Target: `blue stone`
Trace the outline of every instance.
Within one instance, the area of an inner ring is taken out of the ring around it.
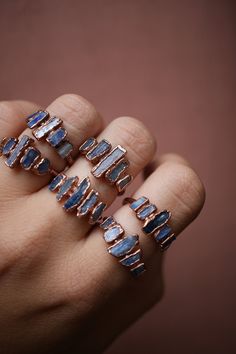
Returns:
[[[125,255],[128,253],[137,245],[138,241],[138,235],[130,235],[123,238],[123,239],[119,241],[114,245],[108,248],[108,252],[112,255],[116,257],[120,257]]]
[[[91,137],[87,139],[79,148],[80,153],[83,154],[87,153],[90,149],[94,147],[94,146],[97,142],[95,138],[93,137]]]
[[[108,141],[104,140],[103,140],[100,142],[87,153],[86,157],[88,160],[93,162],[94,161],[100,158],[110,151],[111,149],[111,145]]]
[[[139,198],[135,201],[130,204],[130,208],[135,211],[136,211],[144,205],[149,202],[148,198],[144,197],[141,197]]]
[[[87,193],[88,190],[90,186],[90,181],[88,177],[85,177],[80,183],[74,192],[65,203],[63,207],[67,211],[72,209],[78,206],[82,201]]]
[[[27,149],[27,150],[21,159],[21,165],[24,169],[28,170],[33,166],[37,159],[41,156],[40,152],[36,149],[32,147],[31,147]]]
[[[136,253],[131,254],[120,260],[120,263],[125,266],[129,267],[135,264],[140,261],[141,257],[141,251],[139,250],[135,252]]]
[[[48,187],[50,191],[54,192],[54,191],[58,189],[58,188],[64,180],[65,180],[66,176],[62,174],[60,174],[55,177],[54,178],[51,182]]]
[[[45,111],[39,111],[35,113],[34,113],[27,118],[27,126],[31,129],[39,125],[47,120],[49,116],[49,113]]]
[[[148,205],[143,207],[137,214],[137,217],[141,220],[143,220],[148,217],[154,212],[156,212],[157,209],[155,205],[153,204],[148,204]]]
[[[161,251],[164,251],[168,249],[172,243],[172,242],[176,240],[176,238],[174,234],[172,234],[172,235],[168,237],[159,244]]]
[[[8,138],[2,148],[2,155],[5,156],[9,155],[9,154],[16,145],[18,141],[16,138],[10,137],[12,138]]]
[[[129,164],[129,162],[127,160],[123,159],[117,163],[114,167],[106,172],[105,176],[108,181],[112,183],[115,183],[119,178],[122,173],[128,168]]]
[[[105,172],[109,169],[122,158],[123,158],[126,153],[126,150],[120,146],[119,145],[116,147],[107,155],[92,169],[92,174],[97,178],[101,177]]]
[[[156,241],[162,241],[166,238],[171,234],[172,234],[172,230],[170,226],[166,224],[167,225],[165,225],[156,233],[155,237]]]
[[[70,142],[66,141],[63,142],[63,143],[56,148],[57,153],[64,159],[64,158],[68,157],[73,150],[73,146]]]
[[[43,158],[35,167],[36,170],[39,175],[43,175],[49,173],[51,168],[50,162],[47,158]]]
[[[137,267],[136,267],[132,269],[131,270],[132,275],[135,277],[137,277],[144,273],[146,271],[144,263],[139,264]]]
[[[56,199],[59,201],[68,193],[78,180],[78,177],[74,176],[76,177],[71,177],[65,180],[65,181],[60,188],[59,191],[56,196]]]
[[[116,182],[116,186],[118,190],[119,193],[123,193],[128,185],[132,182],[133,178],[131,175],[126,175],[126,176],[122,178]]]
[[[97,203],[99,196],[97,191],[91,190],[91,191],[84,201],[83,202],[78,208],[77,212],[77,216],[84,216],[88,214],[95,205]]]
[[[38,128],[33,132],[33,134],[35,137],[35,138],[39,140],[43,138],[49,134],[52,130],[56,128],[62,124],[62,120],[56,117],[52,117],[44,124]]]
[[[171,215],[171,213],[165,210],[165,211],[159,213],[155,215],[149,220],[146,221],[143,227],[143,231],[147,234],[153,233],[155,231],[166,223],[167,223]]]
[[[51,132],[49,136],[48,136],[46,140],[47,140],[52,147],[55,147],[59,145],[65,138],[67,134],[67,132],[64,128],[60,127],[55,131]]]
[[[23,135],[14,149],[11,153],[11,154],[5,162],[5,164],[9,167],[13,168],[20,159],[21,156],[24,151],[33,141],[33,139],[32,139],[26,135]]]
[[[117,224],[107,229],[104,233],[104,238],[107,243],[112,242],[120,237],[124,234],[124,229],[120,226],[122,225]]]
[[[105,219],[100,225],[100,229],[101,228],[104,230],[106,230],[111,226],[115,224],[115,221],[113,216],[110,216],[106,218]]]
[[[92,214],[91,214],[89,222],[90,224],[94,224],[99,221],[100,217],[101,219],[102,214],[107,207],[107,205],[105,203],[101,202],[97,204],[93,210]]]

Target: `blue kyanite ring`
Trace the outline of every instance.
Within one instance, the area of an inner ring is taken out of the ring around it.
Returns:
[[[142,254],[139,243],[139,236],[136,234],[131,234],[125,235],[125,231],[121,225],[117,223],[113,216],[108,217],[103,219],[104,220],[100,223],[100,227],[103,231],[103,237],[105,241],[109,245],[108,249],[108,253],[117,259],[118,259],[120,264],[131,272],[132,276],[137,277],[144,273],[146,269],[142,259]]]
[[[176,238],[174,233],[171,227],[168,223],[171,217],[171,213],[167,210],[159,211],[155,204],[150,203],[149,199],[143,196],[137,199],[129,198],[124,198],[124,204],[129,204],[131,209],[139,220],[143,221],[143,225],[142,230],[144,234],[149,235],[153,235],[155,240],[159,245],[162,251],[166,250]]]
[[[73,145],[66,139],[68,134],[66,129],[62,126],[63,122],[60,118],[56,117],[50,117],[49,112],[40,110],[34,113],[27,118],[27,126],[33,130],[33,135],[38,141],[43,139],[47,141],[51,147],[55,148],[56,151],[59,156],[67,161],[69,165],[72,165],[74,161],[72,157],[72,153],[74,149]],[[41,170],[46,170],[46,162]]]

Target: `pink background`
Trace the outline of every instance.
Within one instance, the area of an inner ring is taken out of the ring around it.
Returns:
[[[111,354],[150,353],[170,354],[174,353],[189,354],[210,353],[219,354],[236,352],[235,339],[235,247],[236,243],[235,192],[236,172],[235,159],[236,73],[235,6],[233,1],[173,0],[154,1],[136,0],[66,1],[46,0],[31,1],[21,0],[0,0],[0,99],[24,98],[46,105],[58,95],[71,92],[81,94],[91,101],[108,121],[119,115],[130,115],[142,119],[156,134],[160,153],[172,151],[182,154],[190,160],[205,182],[207,193],[206,205],[200,218],[186,230],[175,245],[168,253],[165,269],[166,277],[166,295],[163,301],[141,319],[115,342],[107,353]]]

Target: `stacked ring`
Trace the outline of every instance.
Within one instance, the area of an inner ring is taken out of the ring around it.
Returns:
[[[105,177],[106,181],[110,184],[116,186],[119,195],[123,194],[127,186],[132,182],[133,178],[130,174],[126,174],[126,170],[128,169],[129,165],[129,161],[125,157],[127,152],[124,148],[119,145],[112,149],[112,145],[108,141],[104,139],[99,142],[94,138],[90,136],[79,148],[79,152],[86,157],[87,160],[91,162],[96,165],[92,168],[92,173],[95,178]]]
[[[176,238],[173,232],[171,227],[167,224],[171,217],[171,213],[166,210],[158,212],[157,208],[154,204],[150,203],[148,198],[144,197],[141,197],[136,200],[132,198],[124,198],[124,204],[129,204],[130,208],[135,212],[136,216],[139,220],[144,221],[144,226],[143,224],[142,230],[145,234],[149,235],[153,235],[155,239],[159,245],[161,250],[162,251],[166,250]]]
[[[72,151],[73,153],[73,146],[66,138],[68,134],[66,129],[62,126],[63,122],[60,118],[56,117],[50,117],[49,112],[40,110],[34,113],[27,118],[27,126],[31,129],[33,129],[33,133],[34,137],[38,140],[44,139],[54,148],[61,158],[65,159],[69,165],[73,165]]]
[[[8,138],[6,137],[2,139],[0,146],[0,155],[6,157],[5,163],[8,167],[13,168],[20,163],[21,167],[25,170],[29,170],[39,175],[51,174],[54,176],[58,173],[51,168],[50,160],[42,156],[40,151],[33,146],[34,141],[35,140],[26,135],[24,135],[19,139],[12,137]]]
[[[146,269],[144,264],[142,261],[142,254],[141,250],[139,246],[139,236],[135,234],[136,235],[128,235],[124,236],[125,231],[121,225],[115,221],[114,217],[110,216],[103,220],[103,221],[100,225],[100,227],[104,232],[103,236],[105,241],[109,245],[108,249],[108,253],[115,257],[119,259],[119,261],[124,267],[128,268],[133,276],[137,277],[144,273]]]
[[[100,200],[100,197],[98,192],[91,188],[91,183],[89,177],[87,177],[80,181],[77,176],[73,177],[67,177],[63,172],[54,177],[48,187],[51,192],[55,192],[57,193],[56,197],[57,201],[64,200],[63,209],[68,212],[72,211],[77,210],[77,217],[89,216],[89,224],[96,224],[100,222],[102,218],[102,213],[108,206]]]

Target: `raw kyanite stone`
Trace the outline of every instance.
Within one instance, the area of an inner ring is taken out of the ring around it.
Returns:
[[[102,214],[107,207],[107,205],[105,203],[101,202],[99,202],[94,208],[91,214],[89,221],[90,224],[94,224],[99,221],[102,215]]]
[[[43,123],[48,119],[49,115],[49,113],[41,110],[35,113],[34,113],[27,118],[27,126],[31,129],[32,129],[39,125]]]
[[[116,240],[124,234],[124,229],[120,226],[122,225],[117,224],[113,226],[112,226],[105,231],[104,234],[104,238],[107,243],[112,242]]]
[[[147,198],[143,196],[139,198],[130,204],[130,208],[136,212],[137,211],[146,204],[150,202],[149,201],[148,198]]]
[[[20,161],[22,167],[26,170],[28,170],[32,168],[32,167],[41,155],[39,151],[35,148],[33,147],[29,147],[26,151],[24,155],[22,157]]]
[[[135,268],[131,269],[131,272],[134,277],[137,277],[144,273],[146,271],[144,263],[140,263],[142,264],[137,265]]]
[[[157,214],[156,214],[144,223],[143,230],[146,234],[150,234],[154,232],[159,228],[166,224],[168,221],[171,215],[171,213],[165,210]]]
[[[172,230],[170,226],[166,224],[167,225],[164,225],[161,229],[156,232],[154,236],[157,242],[161,242],[162,241],[172,234]]]
[[[68,199],[65,203],[63,207],[66,211],[72,210],[80,204],[86,195],[90,187],[90,179],[87,177],[80,182],[76,189],[73,193]]]
[[[176,240],[176,238],[174,234],[171,235],[161,242],[160,242],[159,246],[160,246],[161,251],[164,251],[168,249],[174,240]]]
[[[137,217],[141,220],[143,220],[151,215],[152,213],[157,211],[157,207],[153,204],[149,204],[145,206],[137,212]]]
[[[140,261],[141,257],[141,251],[139,250],[135,252],[129,255],[128,255],[124,258],[120,260],[120,263],[125,266],[129,267],[135,264]]]
[[[92,174],[97,178],[101,177],[108,170],[116,163],[126,154],[126,150],[120,146],[119,145],[116,147],[107,155],[92,169]]]
[[[104,230],[106,230],[111,226],[115,224],[115,220],[114,220],[113,216],[110,216],[106,218],[105,219],[100,225],[100,229],[101,228]]]
[[[52,117],[44,124],[38,128],[33,132],[33,134],[35,137],[35,138],[39,140],[43,138],[49,134],[52,130],[58,127],[62,124],[62,120],[56,117]]]
[[[103,140],[96,145],[86,154],[86,158],[90,161],[93,162],[101,158],[102,157],[111,150],[111,145],[108,141],[104,140]]]
[[[63,181],[65,181],[66,177],[64,174],[60,174],[53,178],[53,179],[50,183],[48,187],[50,191],[54,192],[55,191],[60,187]]]
[[[52,147],[56,147],[57,146],[64,140],[67,135],[67,131],[64,128],[60,127],[55,131],[52,131],[49,135],[46,140],[47,140]]]
[[[13,137],[10,138],[6,139],[6,140],[3,145],[2,148],[1,152],[3,156],[8,156],[15,147],[18,141],[19,140]]]
[[[127,186],[132,182],[133,178],[131,175],[126,175],[126,176],[122,178],[116,182],[116,186],[117,188],[119,193],[120,193],[124,192]]]
[[[73,146],[70,142],[66,141],[63,142],[57,147],[56,148],[57,153],[64,159],[64,158],[68,157],[73,150]]]
[[[9,167],[13,168],[19,161],[22,155],[25,150],[34,140],[32,139],[26,135],[25,135],[21,137],[21,138],[8,158],[5,162],[5,164]]]
[[[91,190],[91,191],[81,205],[78,207],[77,212],[77,216],[84,216],[88,214],[96,204],[98,201],[99,195],[97,191]]]
[[[128,235],[121,240],[116,243],[112,246],[108,248],[108,252],[112,255],[116,257],[120,257],[125,255],[131,251],[137,245],[138,241],[138,235]]]
[[[97,144],[97,142],[95,138],[93,137],[91,137],[87,139],[79,148],[79,150],[81,154],[85,154]]]
[[[48,174],[50,172],[51,166],[49,159],[45,158],[43,158],[34,166],[36,167],[34,167],[37,173],[37,174],[41,175]]]
[[[69,191],[71,191],[72,187],[73,187],[76,185],[74,184],[78,182],[78,178],[76,175],[75,177],[71,177],[65,180],[65,181],[60,188],[56,196],[56,198],[59,202],[64,196],[66,196]]]
[[[125,159],[121,159],[116,165],[106,172],[105,176],[107,180],[111,183],[115,183],[119,178],[122,173],[128,168],[129,164],[129,162]]]

